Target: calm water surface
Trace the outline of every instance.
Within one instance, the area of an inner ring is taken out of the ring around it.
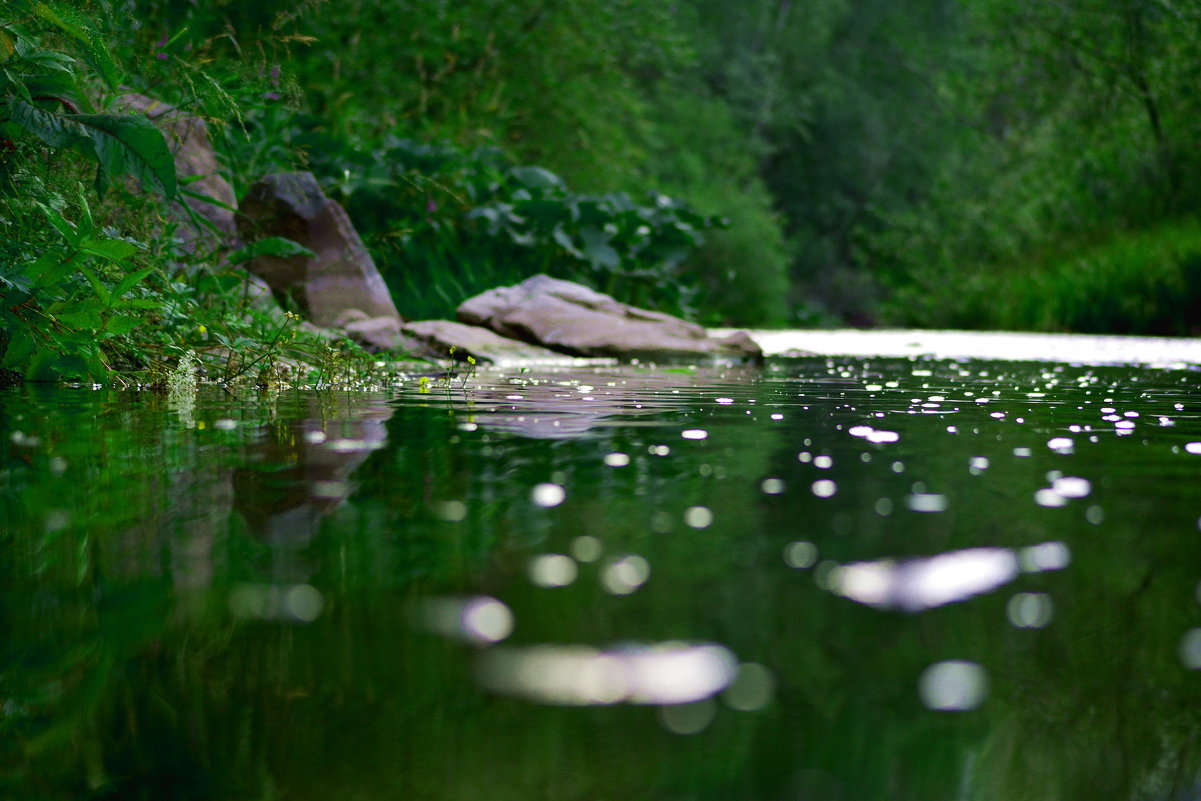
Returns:
[[[1186,799],[1201,795],[1201,372],[1023,362],[824,358],[781,360],[765,368],[512,370],[378,393],[299,392],[238,396],[207,388],[193,398],[105,390],[28,387],[0,392],[0,799],[915,799]]]

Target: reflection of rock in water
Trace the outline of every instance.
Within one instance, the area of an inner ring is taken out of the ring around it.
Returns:
[[[233,506],[246,521],[252,533],[271,547],[270,579],[282,581],[299,581],[307,578],[309,571],[302,552],[318,532],[320,519],[345,501],[352,491],[351,474],[373,451],[384,447],[387,438],[386,423],[393,411],[383,403],[338,409],[333,421],[324,418],[315,401],[307,418],[293,421],[273,438],[251,449],[248,461],[259,466],[238,468],[233,471]]]
[[[761,369],[749,366],[708,366],[666,371],[660,370],[642,372],[628,368],[566,368],[540,367],[534,370],[483,372],[467,382],[454,381],[443,390],[431,392],[431,401],[443,401],[466,414],[470,422],[493,430],[539,439],[567,439],[586,435],[594,428],[614,424],[630,427],[632,418],[674,411],[703,400],[704,395],[718,395],[720,387],[730,387],[732,393],[744,394],[761,374]]]

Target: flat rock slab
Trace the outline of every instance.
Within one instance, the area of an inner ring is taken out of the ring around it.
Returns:
[[[465,361],[469,355],[482,364],[509,364],[521,362],[532,362],[550,364],[570,362],[570,358],[561,353],[524,342],[501,336],[485,328],[444,320],[433,320],[405,323],[399,328],[403,335],[422,344],[422,355],[431,358],[452,358],[457,361]]]
[[[663,313],[632,307],[581,285],[543,275],[537,275],[517,285],[490,290],[463,303],[457,310],[458,319],[465,323],[486,327],[503,336],[542,346],[575,356],[672,360],[702,357],[758,361],[762,360],[762,350],[741,331],[721,339],[711,337],[703,327]]]

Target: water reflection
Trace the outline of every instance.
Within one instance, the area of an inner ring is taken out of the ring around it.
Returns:
[[[0,666],[0,787],[15,798],[397,798],[511,798],[786,799],[1188,798],[1201,763],[1201,673],[1201,540],[1198,536],[1201,416],[1195,371],[1136,371],[1054,364],[821,358],[740,371],[598,367],[558,372],[480,371],[471,382],[384,397],[301,393],[237,399],[199,394],[184,421],[166,398],[32,389],[0,394],[0,621],[7,631]]]

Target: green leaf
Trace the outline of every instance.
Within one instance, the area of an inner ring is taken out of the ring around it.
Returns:
[[[34,333],[27,327],[18,327],[9,331],[10,340],[2,362],[0,362],[0,367],[21,370],[33,354],[37,344]]]
[[[564,188],[564,184],[561,178],[548,170],[535,166],[520,166],[512,168],[509,173],[512,177],[527,188],[543,190]]]
[[[152,310],[159,310],[163,305],[161,301],[148,298],[136,298],[138,299],[120,300],[113,303],[110,308]]]
[[[64,279],[75,271],[76,265],[66,253],[52,251],[28,266],[25,271],[33,281],[33,286],[38,289],[43,289],[60,285]]]
[[[261,256],[272,256],[284,258],[299,255],[309,257],[316,256],[312,251],[289,239],[281,237],[269,237],[238,249],[230,253],[228,259],[231,265],[237,265]]]
[[[0,27],[0,62],[6,61],[14,55],[15,51],[15,42],[12,36]]]
[[[204,194],[193,191],[185,188],[181,188],[180,193],[187,197],[219,208],[227,211],[238,212],[237,208]],[[207,176],[201,175],[196,175],[184,180],[187,184],[198,180],[202,180]]]
[[[82,219],[78,226],[79,236],[84,240],[90,239],[95,229],[95,225],[91,210],[81,185],[79,191],[80,208]]]
[[[32,102],[32,96],[29,91],[25,81],[20,77],[14,75],[7,69],[3,69],[0,73],[4,78],[0,82],[0,87],[5,95],[9,95],[14,93],[27,102]],[[4,105],[0,103],[0,120],[8,118],[9,113],[4,111]]]
[[[119,262],[124,260],[139,250],[138,246],[122,240],[107,240],[89,239],[79,243],[79,249],[84,253]]]
[[[86,60],[100,75],[110,89],[117,89],[121,76],[115,61],[101,40],[92,33],[87,24],[86,18],[74,9],[64,4],[40,2],[34,8],[35,14],[75,40],[80,46]]]
[[[0,105],[0,119],[6,117],[19,125],[38,138],[49,147],[58,148],[70,147],[88,138],[87,132],[75,125],[72,119],[64,115],[43,110],[29,102],[9,98],[7,103]]]
[[[603,231],[592,227],[587,227],[580,230],[580,236],[584,243],[584,253],[589,262],[613,270],[617,269],[620,265],[621,259],[617,251],[609,244],[608,237]]]
[[[146,322],[143,318],[131,315],[112,315],[105,323],[103,330],[111,334],[120,335],[126,334]]]
[[[110,293],[91,270],[81,264],[78,268],[91,285],[96,295],[105,306],[109,305],[110,301]]]
[[[72,247],[77,247],[81,238],[77,232],[75,227],[70,223],[56,210],[39,202],[37,204],[39,208],[47,218],[51,224]]]
[[[120,298],[127,292],[149,275],[154,272],[155,267],[150,267],[125,275],[112,291],[112,298]]]
[[[35,97],[41,99],[53,99],[60,104],[67,103],[74,106],[76,110],[85,103],[81,92],[74,76],[69,73],[48,73],[40,75],[24,77],[22,81],[24,89],[21,93],[26,99],[31,101]]]
[[[76,61],[66,54],[42,48],[22,38],[17,38],[15,48],[17,56],[20,61],[45,69],[67,72],[71,72]]]
[[[174,159],[160,130],[142,115],[80,114],[71,116],[70,120],[87,134],[94,147],[94,153],[102,168],[110,175],[131,174],[145,185],[159,192],[169,199],[174,198],[178,189]]]
[[[65,312],[56,315],[56,319],[63,324],[75,328],[80,328],[92,331],[99,330],[103,324],[99,312],[84,310],[74,310]]]

